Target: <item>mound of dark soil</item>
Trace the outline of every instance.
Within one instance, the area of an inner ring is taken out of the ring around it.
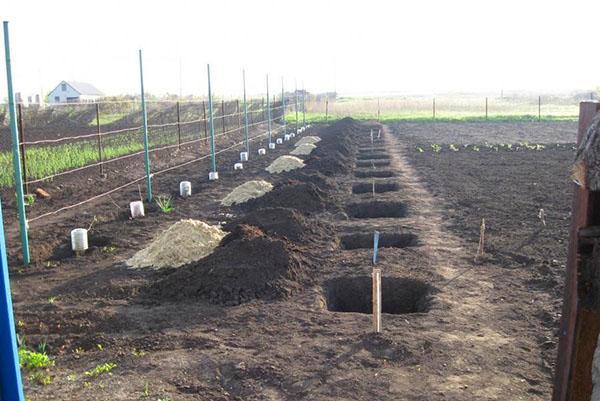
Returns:
[[[302,182],[311,183],[318,187],[320,189],[324,191],[331,191],[335,190],[339,187],[334,180],[323,174],[317,171],[308,172],[303,169],[298,169],[288,173],[287,177],[290,179]]]
[[[273,237],[284,238],[294,242],[310,242],[321,239],[332,238],[333,234],[332,228],[323,223],[313,220],[307,218],[294,209],[278,207],[272,208],[264,208],[251,211],[239,218],[225,225],[224,229],[230,232],[240,225],[248,225],[257,227],[266,234]]]
[[[327,176],[349,173],[352,169],[352,156],[355,150],[354,139],[355,135],[361,130],[360,124],[353,119],[347,118],[337,122],[321,132],[321,141],[317,144],[317,148],[305,162],[306,165],[305,170],[315,170]]]
[[[274,207],[283,207],[295,209],[306,213],[319,212],[332,208],[332,203],[327,193],[311,183],[290,180],[276,185],[273,190],[258,198],[252,199],[240,205],[243,211],[253,210],[261,208]]]
[[[270,300],[283,299],[301,290],[304,284],[310,281],[312,266],[288,241],[268,237],[259,228],[246,225],[237,225],[233,231],[223,239],[221,244],[214,253],[199,261],[179,268],[154,285],[151,291],[152,295],[159,298],[171,300],[185,300],[197,298],[207,299],[211,303],[227,305],[236,305],[256,299]]]

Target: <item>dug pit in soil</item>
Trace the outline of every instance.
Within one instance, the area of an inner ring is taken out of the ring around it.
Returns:
[[[401,248],[414,246],[418,245],[418,238],[416,234],[410,233],[380,233],[378,245],[379,248]],[[366,248],[373,248],[374,244],[373,233],[358,233],[356,234],[350,234],[341,236],[340,241],[341,248],[347,250]]]
[[[387,149],[383,147],[370,147],[366,148],[359,148],[358,151],[360,153],[383,153],[387,152]]]
[[[398,191],[399,187],[398,183],[394,182],[367,182],[363,183],[354,184],[352,188],[352,193],[356,194],[371,193],[373,192],[378,193]]]
[[[391,161],[387,160],[357,160],[356,163],[356,167],[363,167],[382,166],[389,166]]]
[[[386,153],[361,153],[356,157],[360,160],[386,160],[390,159],[390,156]]]
[[[381,286],[382,302],[382,313],[395,314],[425,313],[430,310],[433,287],[423,281],[410,278],[383,277]],[[357,277],[342,277],[329,280],[325,283],[327,310],[334,312],[350,312],[372,314],[372,278],[368,276],[359,276]]]
[[[357,170],[359,171],[355,171],[355,177],[360,178],[387,178],[395,176],[395,174],[393,171],[385,170],[367,170],[363,171]]]
[[[407,213],[407,208],[405,204],[401,202],[387,201],[373,201],[369,202],[353,203],[347,206],[346,209],[348,216],[356,218],[372,218],[395,217],[406,217]]]

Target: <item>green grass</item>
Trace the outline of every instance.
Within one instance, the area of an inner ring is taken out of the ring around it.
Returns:
[[[107,114],[99,113],[99,121],[101,126],[113,123],[131,115],[131,113],[117,113]],[[96,127],[97,125],[96,117],[93,117],[91,121],[88,124],[89,126]]]

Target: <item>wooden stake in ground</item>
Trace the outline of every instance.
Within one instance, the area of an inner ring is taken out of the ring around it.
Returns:
[[[483,217],[481,222],[480,229],[480,234],[479,245],[476,257],[476,260],[479,256],[483,256],[484,251],[485,239],[485,231],[486,227],[485,224],[485,220]]]
[[[372,301],[373,313],[373,320],[374,330],[377,334],[381,332],[381,269],[373,269],[372,274],[372,295],[373,303]]]

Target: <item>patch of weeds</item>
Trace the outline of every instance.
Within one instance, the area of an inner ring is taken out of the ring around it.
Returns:
[[[115,246],[109,245],[111,246],[105,246],[101,248],[101,252],[104,253],[110,254],[114,253],[117,249],[117,247]]]
[[[28,194],[24,195],[24,202],[25,206],[33,206],[33,203],[34,205],[36,199],[34,195],[32,194]]]
[[[110,363],[106,363],[100,364],[96,366],[92,369],[84,372],[84,375],[91,378],[95,378],[101,375],[106,374],[110,374],[113,369],[117,367],[118,366],[114,363],[108,362]]]
[[[136,357],[142,357],[146,355],[146,352],[142,350],[133,349],[132,351],[132,355]]]
[[[102,351],[104,350],[104,346],[103,345],[98,343],[97,345],[96,343],[96,348],[97,346],[98,350]]]
[[[156,202],[162,212],[167,214],[172,212],[174,208],[173,206],[173,202],[171,197],[162,196],[158,196]]]
[[[52,383],[52,378],[49,374],[44,371],[41,371],[37,370],[39,371],[35,371],[29,376],[29,380],[38,384],[43,385],[48,385]]]
[[[51,304],[55,304],[55,303],[58,299],[58,297],[54,296],[52,296],[48,298],[48,303]]]
[[[21,348],[18,353],[21,367],[29,370],[50,368],[48,367],[54,366],[54,361],[50,359],[48,355],[44,353],[36,352]]]

